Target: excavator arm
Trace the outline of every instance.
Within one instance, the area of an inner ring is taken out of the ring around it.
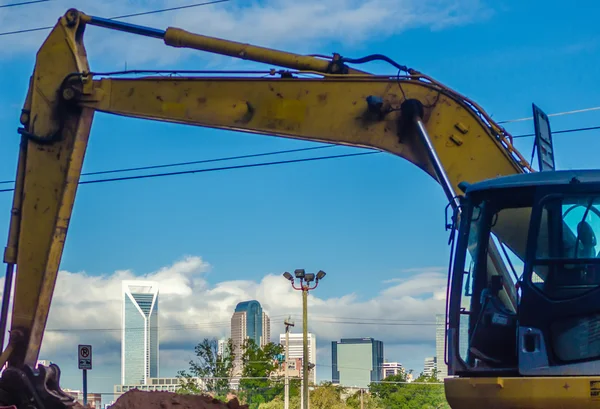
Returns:
[[[24,381],[43,407],[69,404],[58,386],[59,370],[54,365],[37,374],[26,368],[35,367],[42,341],[86,149],[94,112],[98,111],[124,116],[375,149],[388,152],[412,162],[439,181],[452,202],[460,182],[474,182],[494,177],[533,171],[521,155],[514,149],[510,135],[499,126],[474,102],[425,75],[397,64],[380,55],[358,60],[345,59],[338,55],[328,58],[299,55],[193,34],[174,28],[164,31],[88,16],[71,8],[59,20],[39,50],[21,118],[21,141],[8,242],[4,257],[7,268],[0,337],[4,335],[8,319],[8,296],[17,265],[11,325],[10,339],[0,358],[0,365],[8,364],[0,388],[14,394],[22,393]],[[178,76],[138,76],[141,72],[95,73],[90,70],[83,41],[84,31],[89,24],[162,39],[166,45],[191,48],[269,64],[290,69],[268,71],[259,78],[248,74],[212,76],[205,72],[178,72]],[[385,59],[407,74],[377,77],[349,67],[349,63],[360,63],[374,58]],[[505,275],[498,251],[491,248],[490,256],[498,261],[489,265]],[[516,304],[514,294],[508,290],[511,305]]]

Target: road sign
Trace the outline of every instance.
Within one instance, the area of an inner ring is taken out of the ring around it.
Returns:
[[[92,370],[92,345],[78,345],[78,361],[79,369],[86,370]]]
[[[532,103],[535,133],[535,144],[537,151],[539,171],[551,171],[555,170],[554,150],[549,120],[548,116],[536,105]]]

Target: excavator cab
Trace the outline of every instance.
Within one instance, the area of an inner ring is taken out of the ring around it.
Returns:
[[[517,408],[555,407],[562,397],[567,407],[588,407],[593,396],[589,382],[581,391],[574,392],[569,384],[575,382],[570,378],[553,391],[544,387],[547,397],[533,400],[533,389],[504,382],[508,379],[526,380],[535,377],[580,377],[600,374],[600,214],[600,170],[538,172],[502,177],[471,184],[464,183],[459,186],[464,191],[454,214],[458,233],[453,243],[453,263],[451,267],[447,317],[447,352],[449,375],[468,380],[472,386],[477,384],[477,379],[497,380],[497,386],[485,390],[495,397],[505,398],[496,401],[496,407]],[[446,381],[446,393],[453,408],[469,407],[466,392],[455,378]],[[490,255],[498,247],[505,265],[494,264]],[[473,399],[482,396],[470,391]],[[523,397],[515,399],[522,391]]]

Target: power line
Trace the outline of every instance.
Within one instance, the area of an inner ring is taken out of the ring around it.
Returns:
[[[125,168],[82,173],[81,176],[85,176],[136,171],[172,167],[182,166],[198,164],[234,160],[282,154],[321,149],[330,148],[338,145],[333,144],[315,147],[301,148],[285,150],[243,155],[227,157],[181,162],[165,164],[152,165],[139,167]],[[0,181],[0,184],[14,183],[14,180],[6,180],[4,181]]]
[[[119,177],[86,181],[81,182],[78,184],[88,184],[129,180],[198,173],[256,167],[317,160],[326,159],[330,159],[371,154],[381,153],[381,151],[371,151],[361,153],[329,156],[283,161],[267,162],[225,167],[204,169],[133,176],[129,177]],[[338,146],[334,144],[328,144],[321,146],[286,150],[219,158],[164,164],[153,165],[129,168],[124,168],[82,173],[81,176],[118,173],[172,167],[196,164],[216,162],[289,153],[312,150],[323,149]],[[553,131],[552,134],[558,134],[578,132],[594,130],[600,130],[600,126],[594,126],[592,127],[586,127]],[[519,135],[514,135],[513,138],[522,138],[535,136],[535,134],[523,134]],[[0,184],[14,183],[14,180],[3,180]],[[14,189],[1,189],[0,193],[15,191]]]
[[[342,324],[363,325],[367,325],[390,326],[435,326],[435,323],[405,323],[407,322],[401,323],[382,322],[362,321],[350,321],[330,320],[326,320],[312,319],[312,321],[333,324]]]
[[[79,185],[111,182],[162,177],[189,174],[221,171],[239,169],[270,166],[284,164],[323,160],[366,155],[382,153],[379,151],[371,151],[358,153],[334,155],[299,159],[257,163],[233,166],[203,169],[198,169],[174,172],[158,173],[143,175],[130,176],[84,181],[79,182]],[[14,191],[14,187],[10,189],[4,189],[0,190],[0,193]]]
[[[570,129],[554,131],[552,131],[552,135],[557,134],[568,133],[586,131],[595,130],[600,130],[600,126],[593,126],[591,127],[586,127]],[[531,133],[530,134],[526,134],[516,135],[512,137],[514,138],[522,138],[535,136],[535,134]]]
[[[187,5],[183,6],[179,6],[154,10],[123,15],[113,17],[108,19],[119,19],[123,18],[139,16],[153,14],[165,12],[179,10],[190,8],[215,4],[228,2],[232,0],[215,0],[206,2]]]
[[[567,115],[571,115],[571,114],[587,112],[600,110],[600,106],[596,107],[593,107],[575,110],[573,110],[561,112],[549,114],[546,116],[551,117]],[[529,121],[535,119],[532,117],[523,117],[525,118],[521,118],[501,121],[497,122],[499,124],[512,123],[525,121]]]
[[[204,2],[181,6],[166,8],[135,13],[111,17],[107,19],[111,20],[120,19],[130,17],[146,15],[159,13],[178,10],[221,3],[228,2],[232,0],[214,0],[212,1]],[[43,27],[39,27],[5,32],[0,33],[0,36],[4,36],[16,34],[20,34],[37,31],[45,30],[53,28],[55,26],[47,26]],[[43,0],[48,1],[50,0]]]
[[[12,3],[1,5],[0,4],[0,8],[5,8],[12,7],[21,6],[39,3],[47,2],[53,0],[30,0],[32,1],[27,1],[16,3]]]
[[[213,322],[207,322],[192,324],[187,324],[168,326],[163,326],[159,327],[159,331],[168,330],[203,329],[209,329],[222,327],[230,325],[230,321],[217,321]],[[115,328],[49,328],[45,330],[48,332],[60,332],[62,333],[77,332],[100,331],[105,332],[122,331],[123,327]],[[432,326],[437,325],[433,322],[410,320],[396,320],[388,319],[387,324],[392,325],[392,324],[404,326],[422,326],[420,325]],[[356,317],[354,324],[359,325],[371,325],[374,321],[383,319],[373,318],[362,318]],[[322,320],[323,316],[316,316],[310,320],[317,322],[334,323],[345,323],[344,321],[340,321],[341,317],[329,317],[335,319],[332,321],[326,321]],[[282,318],[286,318],[290,315],[284,314],[270,316],[271,320]],[[128,327],[127,331],[144,331],[145,327]]]

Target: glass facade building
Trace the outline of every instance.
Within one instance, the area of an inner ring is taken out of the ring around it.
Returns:
[[[442,380],[448,376],[448,366],[445,362],[447,344],[446,343],[446,314],[436,314],[436,352],[437,376],[438,380]],[[459,326],[459,346],[461,357],[466,357],[469,345],[468,332],[468,320],[461,317],[461,320]]]
[[[261,304],[255,300],[239,302],[235,309],[234,315],[237,313],[243,313],[244,321],[243,325],[245,328],[245,338],[253,339],[257,345],[262,345],[263,333],[263,312]]]
[[[384,359],[383,342],[369,338],[351,338],[332,342],[332,383],[341,385],[347,387],[354,387],[367,388],[371,382],[381,381],[383,377],[383,367]]]
[[[231,336],[233,347],[233,351],[235,358],[233,364],[234,368],[233,371],[235,379],[241,375],[242,367],[242,348],[246,339],[252,339],[257,345],[262,347],[270,342],[270,320],[267,314],[263,310],[261,304],[255,300],[250,300],[238,303],[231,319]],[[237,379],[231,382],[234,388],[237,384]]]
[[[133,280],[122,282],[123,309],[122,314],[122,359],[121,368],[122,372],[121,381],[122,385],[135,384],[144,384],[148,378],[158,378],[159,372],[158,299],[158,282]]]

